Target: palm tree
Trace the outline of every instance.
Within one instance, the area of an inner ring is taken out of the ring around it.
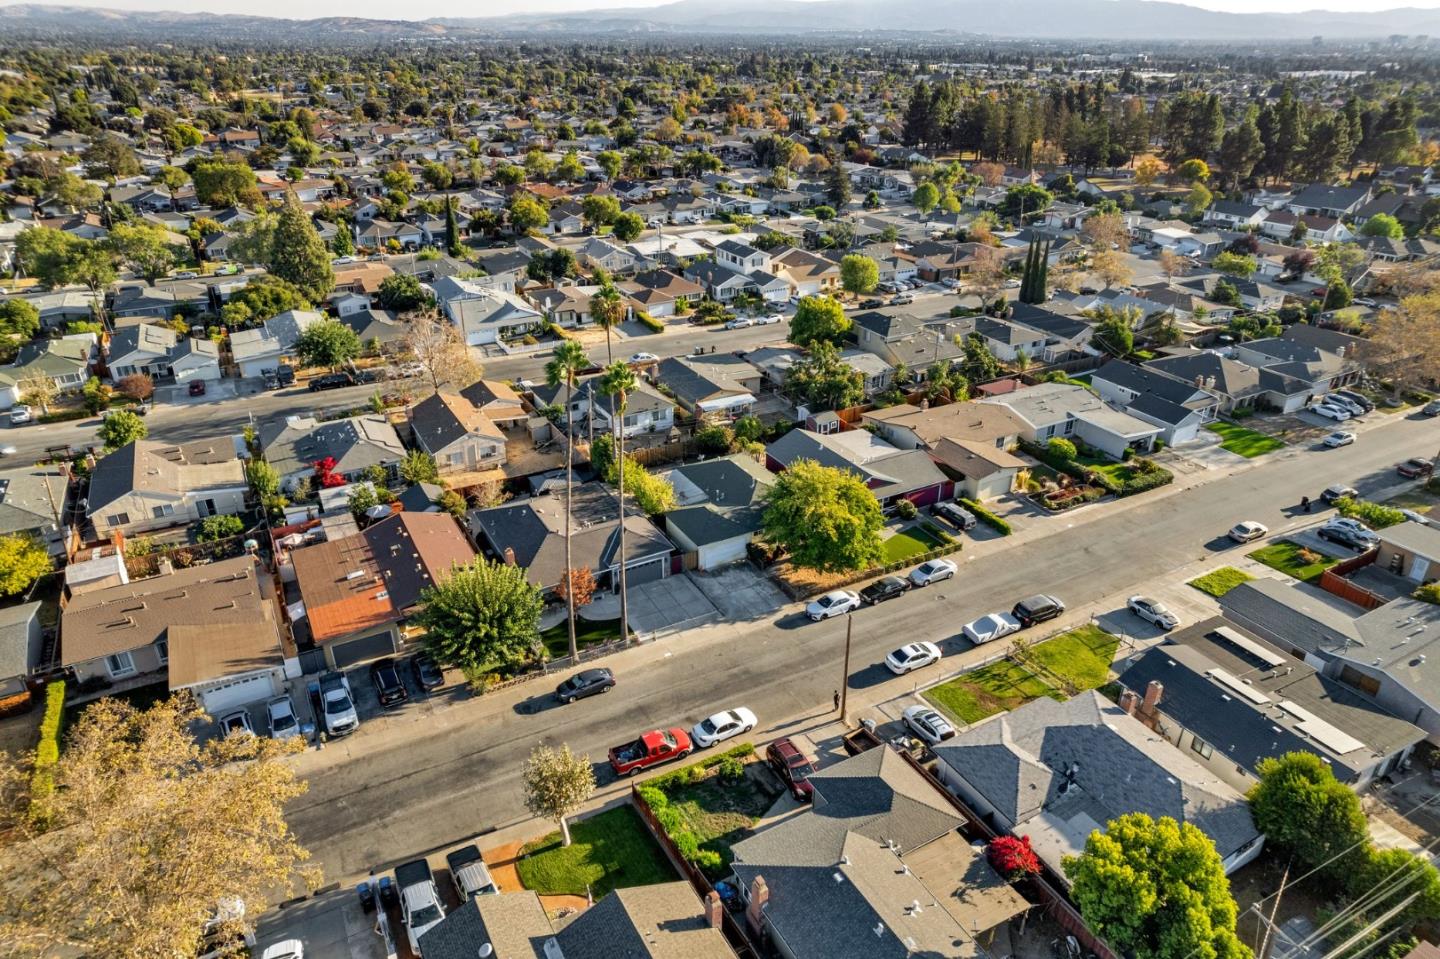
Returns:
[[[600,282],[600,289],[591,297],[590,312],[596,323],[606,330],[607,365],[614,362],[611,335],[612,328],[624,320],[626,309],[620,293],[614,286],[609,276],[602,271],[597,271],[597,278]]]
[[[611,362],[601,375],[600,388],[604,394],[615,397],[613,414],[615,425],[615,459],[620,508],[619,513],[619,578],[621,635],[626,642],[629,638],[628,621],[626,562],[626,532],[625,513],[626,493],[624,475],[625,456],[624,447],[624,417],[628,393],[636,388],[636,378],[632,369],[624,362]]]
[[[566,594],[571,665],[578,660],[573,583],[569,579],[572,570],[571,533],[572,520],[571,501],[573,490],[573,396],[579,373],[590,364],[579,342],[567,339],[556,347],[553,358],[547,363],[545,370],[548,384],[553,388],[564,384],[567,390],[566,407],[566,469],[565,546]]]

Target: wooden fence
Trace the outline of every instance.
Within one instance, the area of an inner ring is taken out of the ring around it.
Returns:
[[[1345,600],[1368,610],[1372,610],[1384,605],[1387,599],[1351,581],[1348,577],[1352,572],[1374,563],[1378,555],[1378,549],[1372,549],[1367,552],[1336,564],[1323,572],[1319,584],[1324,590]]]

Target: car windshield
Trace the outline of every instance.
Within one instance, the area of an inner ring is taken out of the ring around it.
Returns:
[[[352,709],[351,703],[349,697],[342,693],[326,700],[326,711],[330,714],[337,714],[347,712]]]
[[[286,713],[276,714],[272,716],[272,726],[277,730],[290,728],[296,724],[296,719],[294,715],[288,712]]]
[[[437,905],[429,904],[412,912],[410,920],[411,928],[419,928],[438,921],[443,917]]]
[[[661,735],[662,740],[668,748],[674,748],[677,744],[675,738],[668,732],[663,732]]]
[[[712,734],[716,731],[717,727],[712,718],[707,718],[700,723],[700,727],[701,731],[708,735]]]

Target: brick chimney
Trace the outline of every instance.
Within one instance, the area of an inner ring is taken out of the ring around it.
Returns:
[[[1135,716],[1140,702],[1140,697],[1134,692],[1130,690],[1125,690],[1120,697],[1119,704],[1124,711],[1131,716]]]
[[[763,937],[764,933],[763,910],[769,899],[769,892],[763,876],[757,875],[751,885],[749,901],[746,912],[747,920],[751,932],[758,938]]]
[[[1144,711],[1148,714],[1154,713],[1163,696],[1164,688],[1162,683],[1157,680],[1153,680],[1148,683],[1144,697],[1143,704]]]
[[[712,889],[706,896],[704,906],[705,917],[709,926],[715,929],[720,929],[722,924],[723,905],[717,892]]]
[[[504,560],[507,565],[512,566],[516,566],[517,564],[516,557],[513,548],[507,546],[504,551]]]

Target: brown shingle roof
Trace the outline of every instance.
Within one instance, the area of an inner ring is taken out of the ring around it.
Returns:
[[[280,636],[272,617],[267,616],[264,622],[237,624],[218,624],[174,625],[168,631],[168,672],[170,689],[175,690],[200,683],[264,669],[284,666],[284,653]]]

